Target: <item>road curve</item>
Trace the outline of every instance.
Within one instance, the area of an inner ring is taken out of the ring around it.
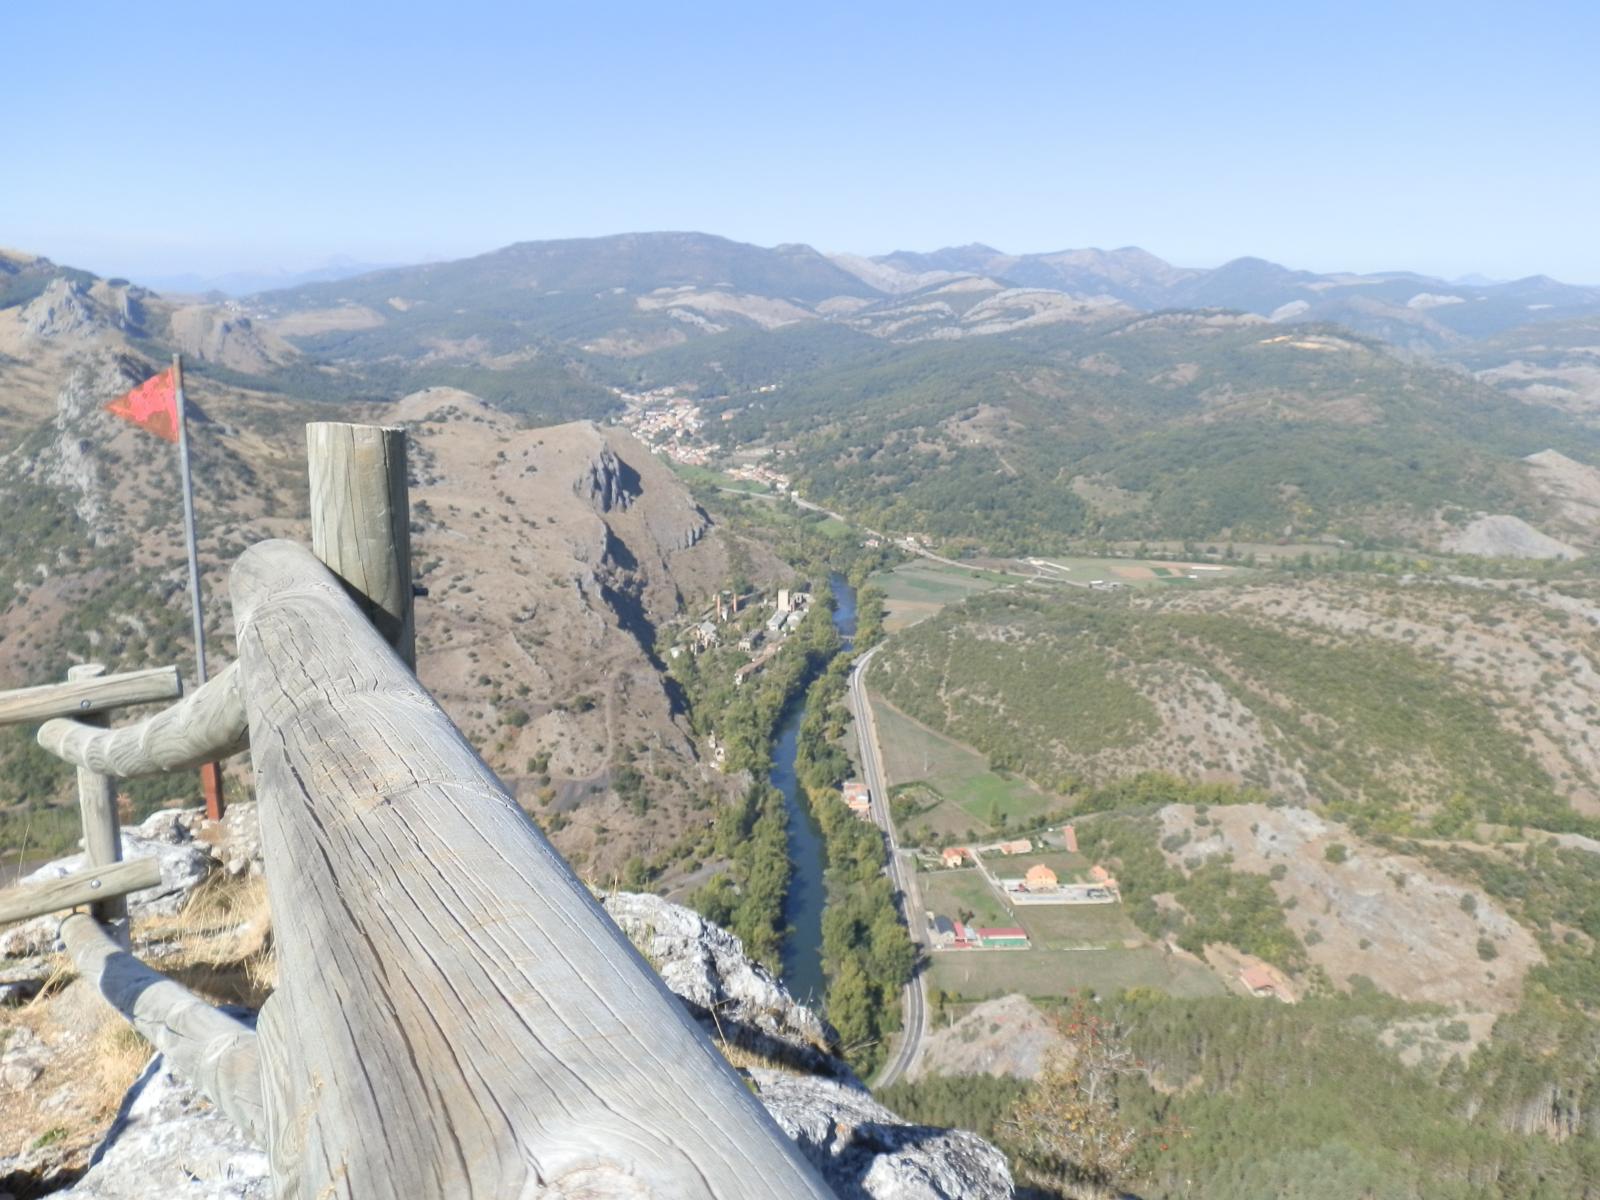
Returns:
[[[859,742],[863,777],[870,791],[872,816],[887,838],[889,878],[899,896],[902,916],[921,957],[925,959],[926,941],[924,914],[916,889],[915,875],[903,860],[891,816],[884,769],[873,714],[867,698],[865,679],[867,668],[880,647],[873,647],[858,659],[850,675],[849,690]],[[904,990],[903,1030],[899,1042],[877,1077],[874,1087],[887,1087],[898,1081],[917,1059],[926,1030],[926,992],[920,965]]]

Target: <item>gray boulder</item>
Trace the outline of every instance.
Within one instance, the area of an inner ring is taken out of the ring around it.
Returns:
[[[154,858],[160,863],[161,883],[127,898],[132,917],[174,916],[212,869],[214,861],[207,846],[195,842],[182,820],[184,814],[173,811],[155,813],[141,825],[122,831],[123,859]],[[25,922],[0,933],[0,958],[17,958],[43,954],[54,947],[60,920],[56,914]],[[48,862],[18,881],[22,884],[59,879],[84,868],[84,855],[78,854]]]

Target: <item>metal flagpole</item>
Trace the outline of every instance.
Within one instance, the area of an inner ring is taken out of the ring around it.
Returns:
[[[197,673],[197,685],[203,685],[207,680],[203,615],[187,425],[187,412],[183,384],[181,354],[174,354],[172,367],[178,423],[181,479]],[[208,817],[217,821],[222,818],[223,806],[220,763],[206,763],[201,766],[202,785]]]

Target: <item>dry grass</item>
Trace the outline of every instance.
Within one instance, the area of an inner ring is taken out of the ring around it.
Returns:
[[[150,1058],[153,1048],[128,1024],[105,1004],[70,987],[77,975],[67,956],[55,957],[49,979],[29,1004],[0,1014],[0,1045],[11,1028],[26,1028],[50,1049],[44,1072],[34,1084],[0,1103],[0,1155],[49,1146],[51,1170],[80,1168]],[[258,1008],[272,989],[276,975],[265,883],[258,877],[231,879],[217,872],[196,890],[183,910],[173,917],[134,920],[135,953],[155,968],[213,1002]]]
[[[115,1113],[126,1093],[149,1062],[153,1052],[151,1045],[132,1027],[119,1019],[105,1021],[92,1037],[89,1050],[89,1061],[93,1067],[92,1076],[87,1082],[84,1099],[97,1115],[108,1116]]]
[[[178,915],[148,922],[139,930],[141,938],[161,948],[148,959],[151,965],[212,1002],[259,1008],[276,984],[276,969],[265,880],[258,875],[231,879],[219,873],[208,878],[194,893]]]

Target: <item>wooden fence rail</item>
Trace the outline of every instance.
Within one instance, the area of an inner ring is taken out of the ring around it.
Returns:
[[[246,723],[238,664],[231,664],[177,704],[137,724],[113,729],[100,728],[75,719],[57,718],[44,722],[36,738],[41,747],[75,766],[122,778],[135,778],[188,769],[231,756],[245,749]]]
[[[69,916],[61,933],[79,969],[243,1130],[266,1148],[279,1200],[332,1197],[819,1198],[833,1194],[413,675],[403,435],[343,425],[311,431],[313,497],[350,511],[313,517],[323,547],[337,547],[338,574],[297,543],[268,540],[243,553],[230,576],[239,661],[175,706],[139,724],[112,731],[63,717],[59,703],[34,707],[41,744],[83,772],[125,776],[185,768],[249,744],[279,977],[254,1032],[131,958],[99,913]],[[90,880],[81,876],[64,900],[76,901]]]
[[[273,1168],[282,1196],[476,1196],[824,1196],[828,1193],[757,1101],[329,572],[308,550],[290,542],[265,542],[240,557],[231,582],[280,978],[260,1023]]]

